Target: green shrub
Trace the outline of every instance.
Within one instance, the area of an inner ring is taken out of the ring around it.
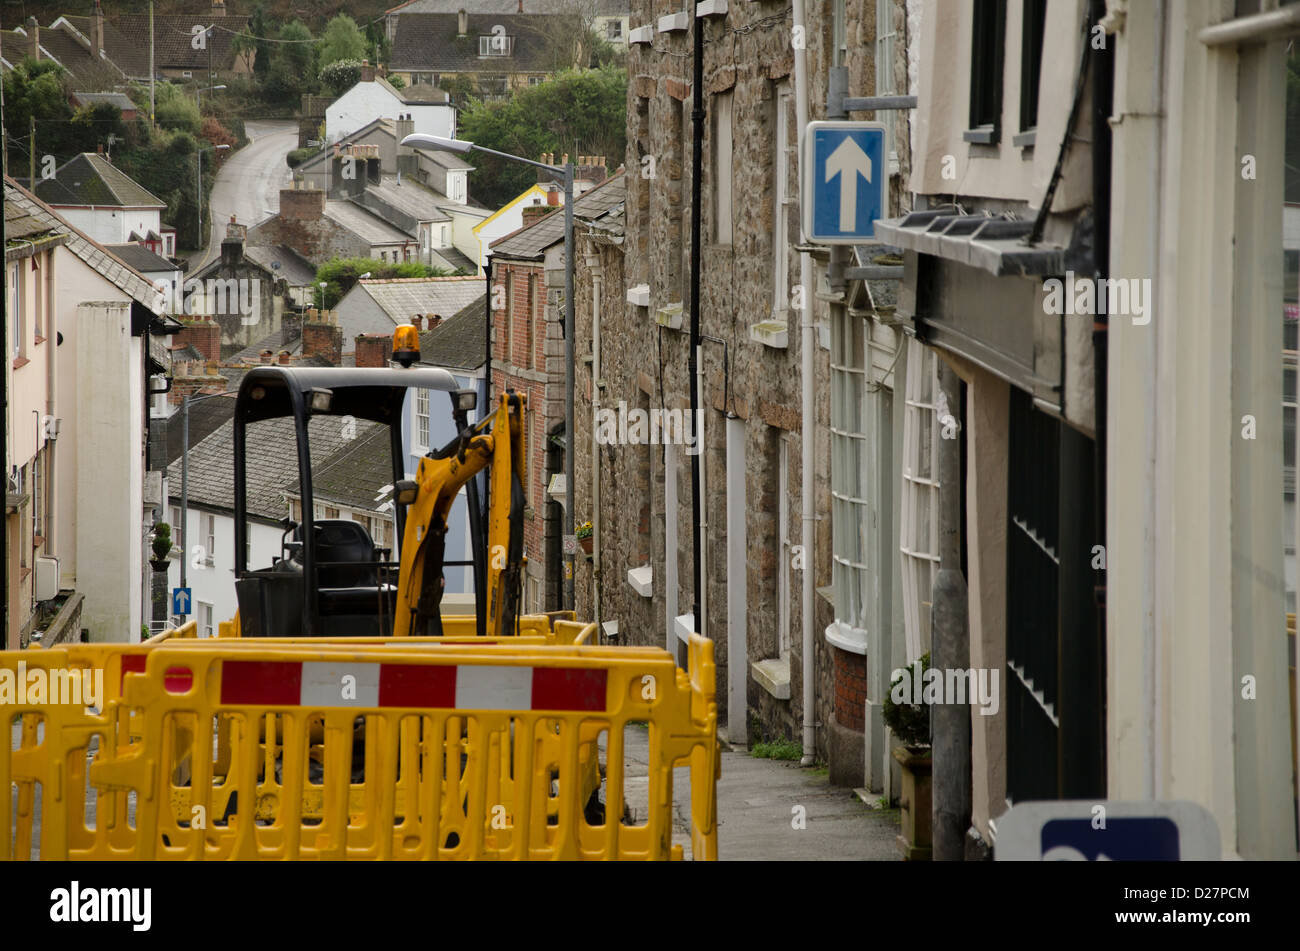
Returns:
[[[912,664],[902,670],[891,682],[890,690],[883,700],[882,715],[885,723],[907,747],[927,747],[931,742],[930,719],[930,708],[924,697],[924,690],[921,697],[909,696],[913,691],[912,685],[903,681],[906,676],[912,684],[919,682],[924,685],[924,673],[930,667],[930,656],[928,652]],[[920,678],[913,677],[913,669],[920,664]],[[912,703],[895,701],[896,696],[902,701],[911,699]]]

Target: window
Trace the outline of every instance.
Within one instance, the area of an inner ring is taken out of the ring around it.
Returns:
[[[416,448],[421,454],[428,451],[430,435],[429,410],[429,391],[425,389],[418,389],[415,396]]]
[[[479,35],[479,57],[510,56],[513,51],[514,37],[498,33],[490,35]]]
[[[514,287],[514,273],[512,269],[507,269],[505,277],[505,327],[506,331],[505,340],[505,363],[510,366],[515,366],[513,345],[514,341],[514,328],[515,312],[513,295]]]
[[[12,289],[11,296],[11,307],[12,321],[11,338],[13,342],[12,354],[14,358],[21,358],[25,353],[25,346],[23,322],[23,292],[22,265],[21,260],[15,262],[11,269],[10,285]]]
[[[198,624],[200,636],[205,637],[214,637],[213,616],[213,604],[202,602],[198,602]]]
[[[990,144],[997,142],[1002,99],[1003,49],[1005,14],[1005,0],[974,0],[971,58],[970,127],[964,135],[967,142]]]
[[[615,20],[606,21],[606,39],[612,41],[621,39],[623,35],[623,26],[621,20]]]
[[[938,544],[939,489],[938,476],[939,439],[943,428],[936,424],[938,388],[937,359],[934,353],[913,338],[907,342],[908,349],[906,407],[904,419],[900,544],[906,650],[909,664],[930,649],[930,594],[933,578],[939,567]],[[956,417],[959,408],[949,407],[947,411]]]
[[[339,519],[340,511],[337,507],[325,506],[324,511],[324,519]]]
[[[252,569],[252,526],[248,525],[245,532],[245,543],[244,558],[246,567]]]
[[[535,359],[534,348],[534,326],[536,319],[536,286],[537,282],[536,275],[530,273],[528,277],[527,296],[527,315],[524,328],[525,348],[523,367],[530,369],[534,368]]]
[[[714,95],[714,166],[713,170],[714,186],[714,240],[720,244],[732,244],[732,94],[728,92]]]
[[[1023,132],[1037,128],[1038,94],[1041,66],[1046,6],[1046,0],[1025,0],[1022,25],[1020,117],[1020,130]]]
[[[836,621],[843,625],[865,631],[871,584],[865,540],[869,517],[863,472],[871,446],[876,440],[866,435],[863,417],[864,396],[866,388],[865,320],[837,306],[833,311],[834,328],[831,369],[832,531],[832,582]]]
[[[894,0],[876,0],[876,18],[877,28],[875,69],[876,77],[876,95],[885,96],[897,94],[894,70],[895,44],[897,35],[894,28],[893,12]],[[885,113],[885,155],[889,162],[889,174],[894,174],[897,170],[895,135],[895,124],[891,113]]]
[[[184,551],[184,527],[181,515],[181,510],[179,506],[172,506],[170,509],[170,522],[173,545],[179,547]]]
[[[847,50],[847,32],[845,18],[845,0],[832,0],[832,61],[831,65],[837,67],[845,65]],[[879,7],[877,7],[877,29],[883,21],[879,14]]]
[[[789,527],[789,441],[782,432],[778,437],[778,508],[777,523],[778,585],[777,641],[778,657],[787,657],[790,649],[791,561]]]
[[[204,514],[204,534],[206,541],[206,546],[205,550],[207,563],[212,564],[215,557],[215,515],[211,514]]]
[[[545,76],[537,75],[528,76],[528,82],[529,86],[537,86],[545,82]]]
[[[44,338],[43,323],[43,311],[46,303],[43,298],[42,291],[42,278],[39,265],[40,255],[32,256],[33,295],[34,299],[33,315],[34,319],[34,335],[38,338]]]
[[[789,220],[791,197],[789,178],[794,164],[789,132],[791,97],[789,83],[781,83],[776,88],[775,101],[774,198],[772,247],[773,251],[773,290],[772,309],[774,313],[784,313],[788,306],[788,252]]]

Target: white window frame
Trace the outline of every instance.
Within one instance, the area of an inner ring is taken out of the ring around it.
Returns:
[[[24,293],[22,269],[22,259],[13,262],[10,278],[12,293],[11,307],[13,315],[11,329],[13,345],[12,357],[16,359],[22,357],[25,352],[25,321],[23,311],[23,303]]]
[[[197,601],[196,619],[200,637],[213,637],[215,633],[214,608],[213,603]]]
[[[867,403],[868,365],[866,340],[871,330],[866,320],[842,307],[832,308],[831,399],[832,581],[836,621],[841,630],[866,632],[869,621],[872,564],[867,537],[871,520],[864,468],[868,465],[873,437],[868,435]]]
[[[772,310],[775,315],[782,315],[787,311],[789,302],[789,270],[788,225],[792,197],[789,191],[789,175],[793,162],[794,147],[789,142],[789,108],[791,93],[788,81],[777,85],[774,97],[775,115],[774,181],[773,229],[772,237],[773,255],[773,289]]]
[[[430,391],[422,388],[415,391],[415,402],[413,408],[413,447],[418,455],[423,455],[430,450],[429,441],[431,435],[429,407]]]
[[[734,139],[733,126],[733,97],[730,90],[713,95],[714,133],[714,182],[714,242],[721,245],[731,245],[734,239],[733,164]]]
[[[509,57],[513,54],[514,36],[497,34],[479,35],[479,58]]]
[[[206,541],[205,562],[209,565],[215,564],[215,546],[216,528],[215,515],[210,513],[206,513],[202,516],[205,520],[205,526],[204,537]]]
[[[931,585],[939,567],[938,540],[939,506],[939,449],[942,427],[937,419],[936,406],[939,391],[937,355],[912,337],[907,340],[907,385],[901,472],[900,541],[904,619],[907,662],[911,663],[930,649]]]

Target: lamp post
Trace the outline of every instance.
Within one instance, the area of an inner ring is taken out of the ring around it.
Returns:
[[[223,90],[227,88],[227,86],[223,84],[219,85],[215,85],[204,88],[196,88],[196,106],[199,108],[201,116],[201,95],[202,91],[212,91]]]
[[[197,151],[198,161],[197,165],[198,171],[196,182],[197,214],[198,227],[197,232],[197,245],[201,250],[204,246],[202,240],[202,155],[208,151],[217,151],[230,149],[230,145],[222,144]]]
[[[574,550],[575,546],[574,462],[576,446],[574,431],[574,212],[574,168],[572,162],[556,165],[539,162],[477,145],[469,141],[416,133],[404,137],[400,144],[404,146],[462,153],[476,151],[542,169],[563,181],[564,195],[565,312],[564,317],[565,352],[565,483],[564,552],[565,572],[563,608],[570,610],[574,609]]]
[[[181,408],[182,424],[181,511],[179,541],[182,552],[180,571],[180,588],[187,587],[187,571],[190,555],[188,548],[188,462],[189,440],[189,408],[191,403],[219,397],[233,398],[238,394],[234,392],[222,392],[192,398],[188,392],[184,395]]]

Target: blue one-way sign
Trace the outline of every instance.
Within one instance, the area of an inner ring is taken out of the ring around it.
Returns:
[[[804,231],[808,240],[822,244],[857,244],[874,239],[874,221],[884,215],[888,174],[884,125],[878,122],[816,121],[808,124],[804,139],[803,167],[805,176],[803,197]]]
[[[190,612],[191,598],[191,588],[187,587],[175,587],[172,593],[172,614],[179,616],[187,616]]]

